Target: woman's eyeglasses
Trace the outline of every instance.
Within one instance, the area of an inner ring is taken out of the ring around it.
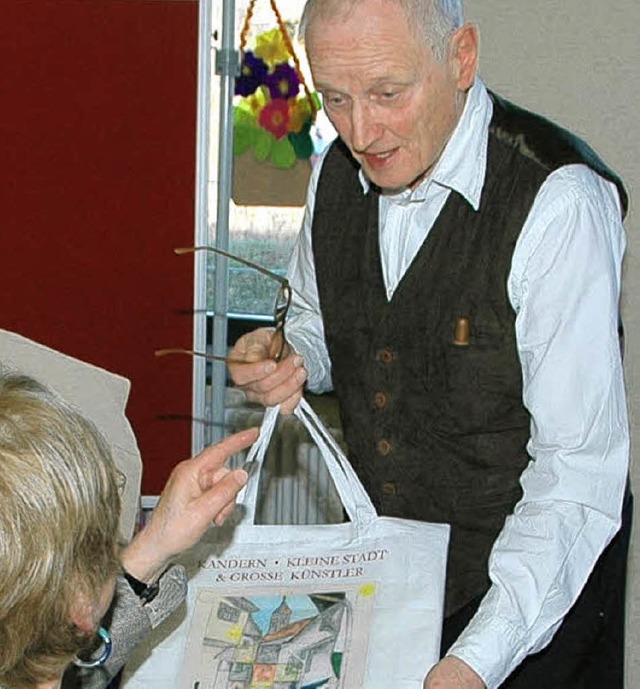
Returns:
[[[244,258],[234,255],[215,246],[201,246],[175,248],[175,253],[180,255],[200,251],[209,251],[217,253],[251,268],[280,283],[275,302],[273,319],[275,326],[269,349],[269,357],[277,362],[281,360],[285,352],[286,342],[284,327],[291,303],[292,295],[292,290],[287,279],[267,269]],[[155,355],[160,355],[172,353],[186,353],[205,357],[210,360],[223,360],[229,363],[241,363],[241,362],[224,357],[194,352],[182,349],[157,350]]]

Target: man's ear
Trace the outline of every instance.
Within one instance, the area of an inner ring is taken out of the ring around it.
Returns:
[[[465,24],[454,33],[451,40],[451,59],[454,66],[457,84],[459,91],[466,91],[473,85],[477,70],[479,55],[479,34],[476,26],[472,24]]]

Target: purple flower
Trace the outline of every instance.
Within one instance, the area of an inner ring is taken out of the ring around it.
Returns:
[[[240,69],[240,75],[236,78],[235,87],[235,94],[241,96],[245,97],[254,93],[258,87],[266,82],[267,72],[268,68],[266,64],[262,59],[258,58],[250,51],[243,52],[243,57]]]
[[[276,66],[273,72],[267,75],[265,82],[269,89],[270,93],[272,99],[282,99],[286,100],[297,96],[299,90],[300,80],[299,76],[296,70],[288,64],[284,63]]]

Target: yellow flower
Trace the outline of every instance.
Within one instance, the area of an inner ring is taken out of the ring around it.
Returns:
[[[291,103],[289,115],[289,131],[297,133],[300,132],[304,124],[311,116],[311,108],[307,96],[298,98]]]
[[[252,95],[245,98],[244,100],[250,111],[257,117],[263,108],[269,100],[269,94],[268,89],[264,86],[260,86]]]
[[[290,55],[285,43],[283,36],[279,28],[275,28],[257,36],[253,53],[262,60],[273,69],[275,65],[288,62]]]

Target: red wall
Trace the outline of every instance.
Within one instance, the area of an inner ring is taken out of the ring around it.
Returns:
[[[160,347],[191,346],[192,326],[193,263],[188,257],[173,256],[173,247],[193,243],[197,66],[197,3],[192,1],[134,0],[4,0],[0,25],[0,256],[0,325],[130,378],[133,384],[128,411],[145,463],[144,493],[158,493],[174,463],[190,453],[191,373],[190,362],[155,358],[153,351]],[[168,415],[182,416],[182,420],[168,420]]]

